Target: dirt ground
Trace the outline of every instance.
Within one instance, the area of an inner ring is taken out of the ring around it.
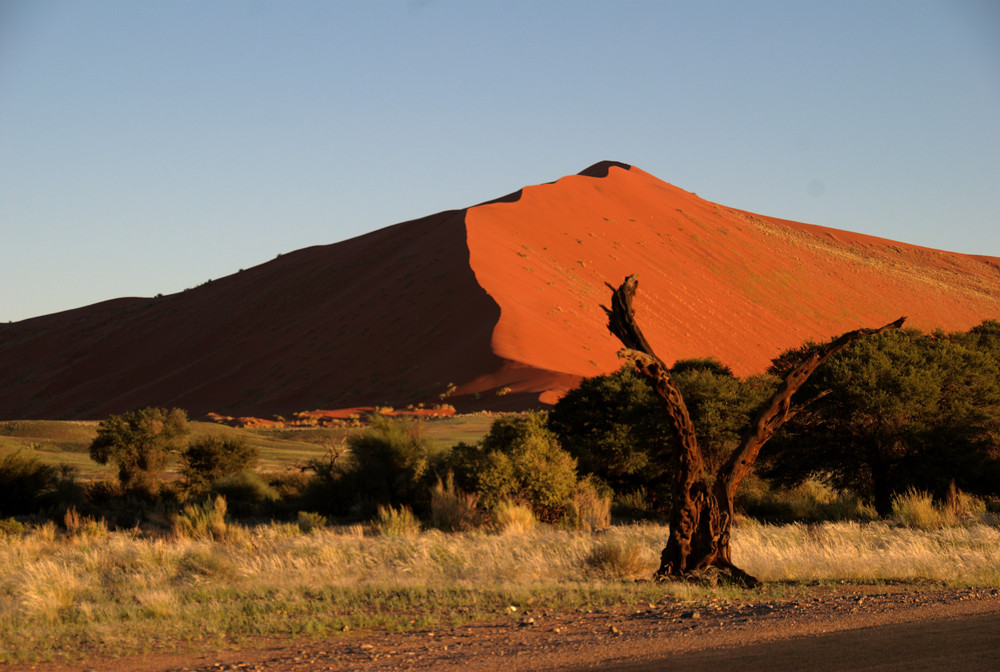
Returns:
[[[5,669],[45,672],[126,672],[306,671],[487,670],[559,671],[592,670],[640,672],[647,670],[894,670],[898,669],[979,670],[997,669],[996,653],[1000,648],[1000,589],[959,589],[922,585],[846,585],[790,586],[789,597],[734,601],[667,602],[589,612],[548,613],[541,611],[519,611],[502,620],[431,631],[392,633],[369,631],[348,632],[325,641],[265,642],[242,651],[204,652],[109,659],[94,658],[83,663],[12,666]]]

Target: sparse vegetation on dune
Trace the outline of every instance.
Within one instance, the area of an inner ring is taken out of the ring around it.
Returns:
[[[925,530],[886,523],[837,523],[770,526],[744,521],[735,528],[733,546],[739,562],[771,585],[760,591],[641,580],[654,572],[667,527],[654,524],[617,526],[600,533],[573,531],[543,525],[516,535],[478,531],[448,534],[435,530],[400,536],[381,536],[362,526],[301,528],[293,522],[248,526],[216,525],[177,527],[175,533],[151,538],[132,531],[109,532],[98,523],[84,523],[72,534],[59,532],[52,523],[0,535],[0,661],[75,658],[98,649],[111,655],[202,646],[245,645],[255,637],[332,637],[343,630],[374,627],[392,630],[437,627],[466,622],[512,618],[509,607],[544,609],[599,609],[615,605],[717,597],[738,600],[795,592],[785,581],[865,582],[930,580],[962,585],[996,585],[1000,580],[1000,530],[983,524]]]

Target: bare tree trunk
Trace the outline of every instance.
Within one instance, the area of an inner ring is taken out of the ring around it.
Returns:
[[[813,351],[803,362],[787,375],[773,395],[754,416],[739,445],[716,473],[713,486],[709,486],[704,461],[686,405],[665,364],[653,351],[634,318],[633,300],[637,286],[636,276],[628,276],[619,288],[608,285],[613,292],[610,310],[606,308],[609,329],[624,345],[618,356],[629,359],[651,384],[669,418],[678,442],[675,452],[669,537],[656,576],[660,578],[684,578],[701,577],[712,566],[727,571],[733,580],[748,586],[757,585],[760,581],[732,564],[730,548],[731,528],[734,516],[734,500],[740,482],[749,473],[763,446],[797,410],[791,408],[791,398],[825,360],[859,338],[890,329],[898,329],[904,323],[905,317],[877,329],[861,329],[846,333]]]

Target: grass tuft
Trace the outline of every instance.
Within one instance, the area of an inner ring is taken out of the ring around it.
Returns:
[[[371,522],[372,528],[378,535],[386,537],[404,537],[416,535],[420,532],[421,525],[409,507],[401,506],[398,509],[390,506],[379,506],[375,517]]]
[[[656,569],[655,558],[636,538],[612,538],[597,543],[587,556],[585,560],[586,565],[600,578],[607,580],[623,581],[649,577]]]
[[[205,538],[217,540],[224,540],[227,536],[229,527],[226,520],[227,506],[225,498],[219,494],[213,500],[200,504],[188,504],[173,520],[173,527],[175,535],[180,538],[189,538],[194,539]]]
[[[493,510],[493,514],[496,530],[503,535],[522,535],[532,532],[538,525],[538,521],[532,509],[525,505],[505,500],[498,503]]]
[[[478,507],[478,495],[461,491],[455,486],[453,473],[449,472],[444,482],[439,479],[431,491],[431,525],[438,529],[449,532],[467,531],[477,527],[481,521],[481,514]]]

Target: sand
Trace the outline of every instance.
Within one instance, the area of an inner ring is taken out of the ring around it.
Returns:
[[[906,314],[909,327],[963,331],[986,319],[1000,318],[1000,259],[944,252],[863,235],[762,216],[711,203],[627,164],[604,162],[552,183],[528,187],[495,201],[402,223],[340,243],[303,249],[180,293],[157,298],[125,298],[0,326],[0,419],[92,419],[146,405],[183,407],[195,418],[208,413],[266,418],[319,409],[447,403],[461,411],[533,408],[553,403],[583,378],[618,369],[617,344],[607,332],[601,306],[610,299],[606,283],[619,284],[628,273],[638,275],[637,317],[660,357],[669,362],[678,358],[716,356],[741,376],[760,372],[783,350],[863,326],[877,326]]]

